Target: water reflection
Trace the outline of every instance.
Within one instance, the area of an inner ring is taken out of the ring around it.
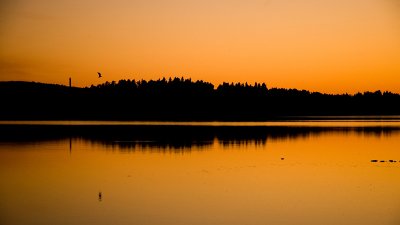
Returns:
[[[20,126],[8,127],[0,126],[0,224],[30,224],[59,225],[82,224],[175,224],[217,224],[221,225],[264,224],[290,225],[295,224],[320,225],[352,224],[381,225],[399,224],[400,183],[398,176],[400,165],[400,128],[382,126],[368,127],[246,127],[126,126]]]
[[[352,135],[380,138],[387,137],[400,133],[400,127],[391,126],[361,127],[328,127],[272,126],[185,126],[165,125],[161,126],[153,125],[134,125],[130,126],[110,125],[87,126],[87,125],[76,126],[54,125],[47,126],[41,125],[0,125],[0,142],[10,142],[20,144],[31,144],[37,142],[60,141],[69,140],[69,148],[71,153],[73,140],[81,140],[89,142],[94,145],[101,145],[105,147],[104,149],[118,150],[126,152],[139,150],[144,151],[175,152],[188,151],[192,149],[200,150],[208,148],[217,142],[223,147],[247,145],[265,146],[268,142],[279,141],[292,141],[298,139],[307,139],[314,137],[331,134]]]

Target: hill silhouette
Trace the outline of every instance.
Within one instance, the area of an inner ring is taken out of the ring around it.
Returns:
[[[124,80],[108,82],[95,86],[81,88],[31,82],[0,82],[0,96],[2,100],[0,114],[0,119],[5,120],[148,120],[199,121],[210,120],[233,121],[258,121],[290,116],[338,116],[361,115],[400,115],[400,94],[379,91],[353,94],[338,94],[334,95],[295,89],[269,88],[263,83],[248,84],[244,83],[224,83],[216,87],[212,84],[207,82],[181,78],[164,78],[157,80]]]

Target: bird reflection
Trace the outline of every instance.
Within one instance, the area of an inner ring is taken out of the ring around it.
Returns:
[[[102,192],[99,192],[98,195],[98,201],[101,202],[102,200]]]

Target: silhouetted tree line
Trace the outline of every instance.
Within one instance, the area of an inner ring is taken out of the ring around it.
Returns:
[[[252,121],[271,119],[288,116],[332,116],[355,115],[400,115],[400,94],[382,91],[358,93],[354,95],[346,94],[326,94],[295,89],[269,88],[263,83],[250,84],[246,83],[224,83],[215,88],[213,84],[207,82],[181,78],[164,78],[157,80],[124,80],[108,82],[95,86],[80,88],[30,82],[0,82],[0,96],[2,103],[0,114],[0,119],[53,119],[72,120],[76,119],[93,120],[254,120]]]

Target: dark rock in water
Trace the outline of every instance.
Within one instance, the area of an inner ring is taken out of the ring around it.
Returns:
[[[390,163],[396,162],[393,160],[389,160]]]
[[[284,160],[286,158],[281,158],[281,160]]]
[[[371,162],[376,163],[374,162],[378,162],[378,160],[371,160]]]
[[[386,162],[385,160],[382,160],[380,161],[381,163]]]

